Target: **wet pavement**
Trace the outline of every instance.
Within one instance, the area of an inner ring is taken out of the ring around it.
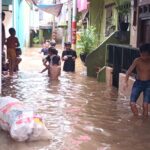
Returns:
[[[149,131],[150,124],[150,119],[143,119],[142,117],[136,118],[133,117],[128,104],[130,102],[123,96],[118,95],[117,89],[108,86],[104,83],[98,83],[96,79],[87,77],[85,71],[86,69],[78,59],[76,65],[76,73],[66,73],[62,71],[59,81],[52,81],[47,77],[47,73],[39,73],[43,68],[40,54],[38,53],[39,49],[28,49],[23,54],[18,77],[11,79],[3,79],[3,96],[9,95],[17,98],[24,102],[45,118],[46,125],[51,133],[52,137],[50,141],[28,142],[19,143],[12,140],[7,132],[0,131],[0,150],[150,150],[150,129]]]

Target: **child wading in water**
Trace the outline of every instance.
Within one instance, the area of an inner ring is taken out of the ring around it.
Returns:
[[[53,62],[50,64],[50,68],[49,72],[50,74],[49,75],[51,80],[58,80],[59,75],[60,77],[61,72],[60,59],[61,58],[57,55],[53,57],[51,61]]]
[[[54,47],[50,47],[49,50],[49,54],[45,59],[44,64],[45,68],[41,71],[41,73],[46,72],[44,71],[48,70],[48,74],[52,80],[58,80],[58,75],[59,77],[61,68],[60,66],[61,62],[60,61],[60,56],[58,56],[58,52]]]
[[[124,89],[125,88],[128,86],[128,82],[129,76],[134,69],[136,69],[137,73],[137,78],[133,85],[130,99],[130,103],[131,109],[134,115],[134,116],[138,116],[138,110],[136,106],[136,103],[139,96],[142,91],[144,96],[143,101],[143,114],[144,116],[148,116],[148,105],[150,102],[150,44],[145,44],[141,46],[140,47],[140,57],[136,58],[133,62],[131,66],[129,68],[126,74],[125,83]]]
[[[13,76],[13,73],[15,69],[16,65],[16,58],[17,60],[16,52],[16,48],[20,45],[17,37],[15,37],[16,33],[15,29],[14,28],[10,28],[9,31],[10,35],[7,39],[6,46],[7,44],[7,56],[9,64],[9,72],[10,76]]]

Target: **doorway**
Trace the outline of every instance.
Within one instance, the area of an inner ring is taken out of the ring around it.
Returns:
[[[142,44],[146,43],[150,43],[150,19],[146,20],[142,20],[141,23],[141,34],[140,43]]]

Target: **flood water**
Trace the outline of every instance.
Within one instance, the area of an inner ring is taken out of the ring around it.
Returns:
[[[50,81],[46,73],[39,73],[43,68],[40,54],[38,53],[39,49],[28,49],[22,56],[23,60],[20,66],[20,70],[17,78],[9,79],[8,78],[3,80],[3,96],[11,96],[15,97],[29,105],[37,112],[43,116],[47,127],[52,135],[51,141],[27,142],[19,143],[14,141],[10,138],[9,134],[3,131],[0,131],[0,150],[150,150],[150,119],[136,118],[133,117],[128,104],[130,102],[123,96],[118,95],[117,89],[108,86],[104,83],[98,83],[96,79],[90,78],[85,75],[85,68],[81,62],[77,59],[76,69],[76,73],[66,73],[62,71],[59,81]]]

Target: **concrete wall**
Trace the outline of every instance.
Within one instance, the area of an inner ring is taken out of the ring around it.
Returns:
[[[16,30],[16,35],[19,39],[20,45],[22,47],[29,46],[30,25],[30,8],[26,1],[22,0],[17,0],[19,1],[14,1],[13,8],[13,25]]]
[[[106,67],[106,84],[110,86],[112,86],[112,78],[113,68],[110,67]]]
[[[99,36],[99,40],[102,35],[101,30],[101,25],[104,21],[103,20],[103,16],[102,18],[103,14],[104,4],[104,0],[99,1],[95,0],[91,0],[90,3],[89,13],[90,17],[90,25],[97,27],[96,28],[96,32],[97,32]]]
[[[113,68],[106,66],[105,66],[101,69],[100,69],[97,75],[97,77],[98,81],[103,82],[105,82],[108,86],[112,86],[112,76]]]
[[[133,20],[134,18],[133,17],[134,10],[133,7],[131,7],[131,27],[130,27],[130,45],[134,47],[137,47],[137,41],[138,40],[137,37],[138,37],[138,26],[137,25],[138,25],[138,23],[136,23],[137,24],[136,26],[133,26]],[[139,20],[136,18],[137,20]],[[137,17],[138,17],[138,16]]]
[[[114,0],[103,0],[99,1],[95,0],[91,0],[90,3],[90,10],[89,8],[90,16],[90,25],[95,26],[99,37],[98,37],[100,41],[100,43],[107,39],[108,36],[105,35],[106,19],[106,10],[105,5],[107,5],[115,2],[116,4],[116,1]],[[114,5],[113,10],[112,19],[113,25],[117,26],[116,27],[116,31],[117,29],[118,24],[117,21],[118,23],[118,18],[117,11]],[[117,4],[116,5],[117,7]]]
[[[22,46],[27,47],[29,47],[30,35],[30,8],[28,4],[27,5],[26,1],[22,0],[22,2],[20,4],[20,9],[19,16],[20,14],[19,26],[19,37],[22,43]]]
[[[12,12],[6,11],[5,12],[5,18],[4,22],[5,28],[6,38],[11,35],[9,33],[9,28],[11,28],[13,26],[12,21]]]
[[[129,85],[127,89],[125,91],[123,88],[125,78],[125,74],[124,73],[120,73],[119,76],[119,84],[118,93],[121,95],[126,97],[127,101],[131,102],[130,101],[130,97],[133,84],[135,80],[134,78],[130,77],[129,78],[128,85]],[[109,67],[105,67],[106,83],[108,86],[112,86],[112,74],[113,68]],[[142,93],[137,101],[137,103],[141,108],[142,106],[143,98],[143,94]],[[149,107],[150,109],[150,106]]]

